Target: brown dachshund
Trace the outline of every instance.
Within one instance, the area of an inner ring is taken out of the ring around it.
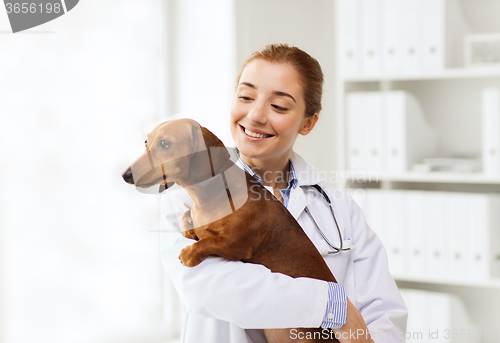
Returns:
[[[182,216],[183,235],[198,241],[183,249],[179,257],[183,264],[190,267],[198,265],[206,256],[215,255],[232,260],[262,264],[274,272],[278,272],[294,277],[306,277],[337,282],[320,254],[291,214],[280,202],[253,177],[234,164],[222,142],[211,132],[194,121],[186,118],[163,123],[156,127],[147,137],[145,153],[138,158],[123,175],[125,181],[138,187],[149,187],[160,184],[160,192],[176,183],[186,189],[193,201],[193,207]],[[267,342],[337,342],[336,339],[291,340],[290,329],[274,329],[265,331]],[[322,329],[301,329],[305,337],[321,337]]]

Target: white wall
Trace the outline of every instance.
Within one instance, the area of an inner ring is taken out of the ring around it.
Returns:
[[[235,50],[234,0],[174,0],[164,2],[168,24],[169,51],[167,56],[169,68],[167,78],[168,87],[167,98],[169,103],[166,116],[182,114],[194,119],[217,135],[228,147],[234,145],[229,129],[229,111],[232,100],[236,75]]]
[[[168,335],[162,321],[161,269],[158,248],[158,221],[158,197],[139,193],[121,180],[121,174],[129,164],[128,150],[130,137],[145,125],[160,118],[160,90],[162,34],[160,0],[84,0],[63,17],[23,33],[11,34],[5,11],[0,11],[0,194],[0,343],[157,342]]]

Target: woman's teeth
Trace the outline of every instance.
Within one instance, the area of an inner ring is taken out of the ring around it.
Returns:
[[[247,135],[256,138],[265,138],[270,137],[273,135],[268,135],[256,133],[249,130],[245,128],[244,131]]]

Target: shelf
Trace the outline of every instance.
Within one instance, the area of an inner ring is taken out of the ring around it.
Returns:
[[[473,184],[500,184],[500,176],[496,177],[486,176],[480,173],[473,173],[467,174],[438,172],[432,173],[409,173],[397,175],[387,175],[379,174],[374,172],[370,173],[356,173],[346,172],[345,175],[348,175],[348,180],[356,182],[376,182],[381,181],[404,182],[427,183],[450,183]]]
[[[390,73],[371,75],[347,76],[341,77],[341,81],[346,82],[368,82],[391,81],[402,81],[425,80],[439,80],[462,79],[472,79],[485,78],[500,77],[500,66],[498,67],[485,67],[449,69],[433,72],[420,72]]]
[[[444,278],[418,277],[413,277],[401,276],[395,275],[394,278],[397,282],[414,283],[424,284],[441,285],[451,286],[466,287],[483,288],[496,289],[500,290],[500,280],[477,281],[475,280],[462,280],[458,279],[456,280]]]

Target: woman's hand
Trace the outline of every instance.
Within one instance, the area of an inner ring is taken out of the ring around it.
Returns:
[[[346,322],[342,327],[337,329],[333,329],[335,336],[339,341],[341,343],[355,342],[362,343],[373,343],[367,327],[363,318],[360,313],[350,301],[347,297],[347,318]]]

